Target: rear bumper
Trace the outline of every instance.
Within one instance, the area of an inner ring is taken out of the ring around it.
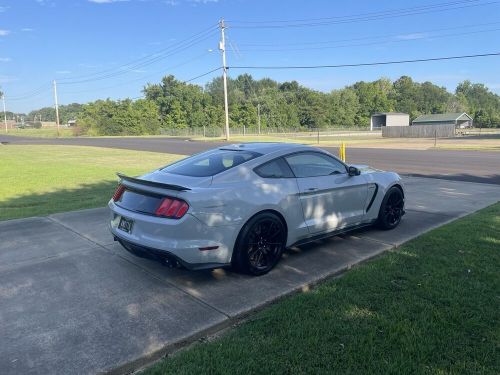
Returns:
[[[197,270],[219,268],[229,266],[231,263],[197,263],[195,264],[187,262],[173,254],[167,251],[149,248],[127,241],[115,235],[115,239],[128,251],[135,256],[143,257],[156,260],[165,265],[174,267],[178,264],[190,270]]]
[[[109,202],[110,214],[109,228],[113,236],[126,246],[154,255],[172,257],[189,269],[214,268],[231,263],[232,252],[239,228],[232,226],[208,226],[189,213],[180,219],[170,219],[152,216],[134,212],[119,207],[111,201]],[[133,221],[132,231],[128,233],[117,228],[117,215]],[[199,250],[207,247],[212,248],[211,250]]]

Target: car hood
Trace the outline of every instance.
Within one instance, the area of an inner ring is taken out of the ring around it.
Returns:
[[[360,169],[361,174],[367,174],[372,173],[381,172],[383,171],[369,166],[367,165],[360,165],[354,164],[350,166],[352,166],[356,167],[359,171]]]

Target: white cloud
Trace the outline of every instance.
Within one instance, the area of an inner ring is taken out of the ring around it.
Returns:
[[[0,62],[10,62],[11,60],[11,58],[5,57],[0,57]]]
[[[96,64],[83,63],[79,63],[78,65],[85,68],[92,68],[90,69],[98,68],[101,66]]]
[[[413,40],[422,39],[428,36],[426,33],[409,33],[411,34],[406,34],[398,35],[396,38],[400,40]]]
[[[55,7],[55,2],[50,0],[36,0],[37,3],[42,6],[46,6]]]
[[[35,30],[32,28],[22,28],[21,31],[26,32],[31,32]]]
[[[164,3],[171,6],[176,6],[182,3],[182,2],[186,3],[190,3],[194,5],[202,4],[217,3],[220,1],[218,0],[182,0],[184,1],[178,0],[165,0]]]
[[[17,80],[18,80],[18,78],[14,76],[10,76],[0,75],[0,84],[3,84],[13,82]]]
[[[125,2],[130,0],[88,0],[89,2],[97,4],[106,4],[120,2]]]
[[[56,74],[66,75],[67,74],[71,74],[71,71],[67,70],[58,70],[60,71],[56,71]]]
[[[7,11],[8,7],[2,6],[0,6],[0,13],[2,13],[6,11]]]
[[[10,34],[10,30],[6,30],[0,29],[0,36],[6,36]]]

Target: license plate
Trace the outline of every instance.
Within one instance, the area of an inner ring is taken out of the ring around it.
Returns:
[[[127,233],[131,233],[133,225],[133,221],[122,216],[118,225],[118,229],[119,229]]]

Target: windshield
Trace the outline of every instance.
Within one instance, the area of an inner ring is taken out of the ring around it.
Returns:
[[[190,157],[168,166],[162,169],[162,171],[174,174],[196,177],[203,177],[212,176],[234,167],[254,158],[261,155],[259,153],[243,150],[215,149]]]

